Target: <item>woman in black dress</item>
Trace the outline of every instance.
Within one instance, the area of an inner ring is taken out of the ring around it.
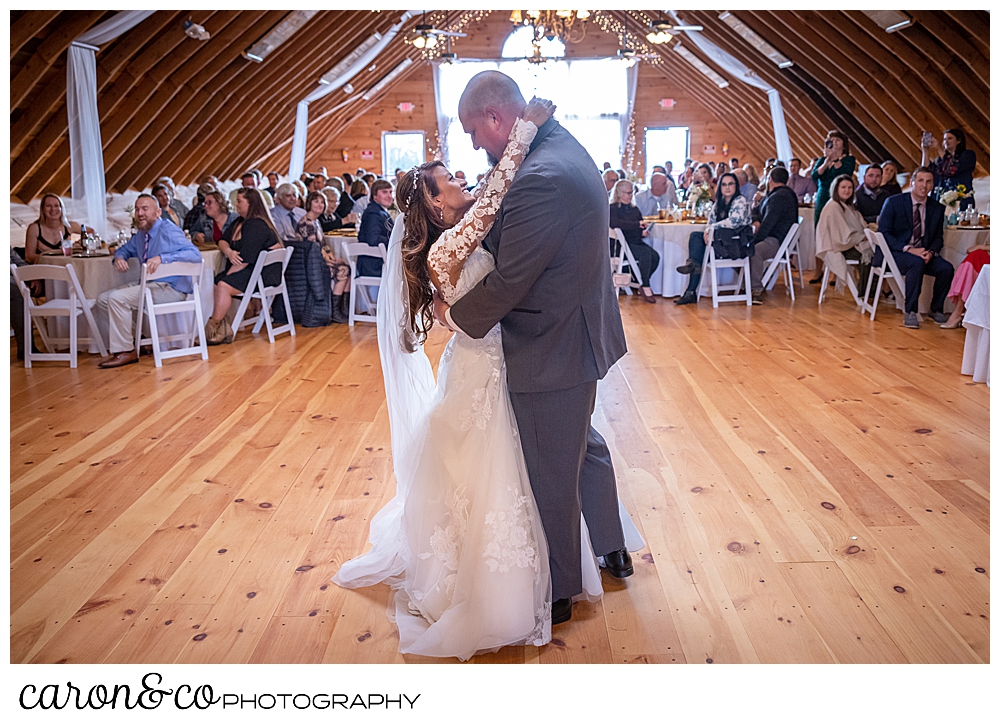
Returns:
[[[652,247],[643,242],[642,238],[648,235],[647,224],[643,221],[641,211],[635,206],[633,201],[634,187],[630,181],[621,180],[613,187],[610,197],[610,227],[621,229],[628,245],[638,265],[642,278],[641,296],[646,302],[655,303],[656,299],[649,285],[651,275],[659,265],[660,256]]]
[[[239,217],[227,227],[218,244],[220,250],[227,259],[225,269],[215,277],[214,310],[206,325],[206,339],[209,344],[232,343],[233,337],[232,323],[236,312],[233,297],[246,292],[258,255],[268,250],[283,248],[259,190],[254,188],[240,188],[237,193],[236,208]],[[273,263],[264,267],[261,273],[265,286],[274,286],[280,283],[281,264]]]

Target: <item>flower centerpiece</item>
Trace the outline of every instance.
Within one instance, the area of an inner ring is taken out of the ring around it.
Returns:
[[[706,217],[708,213],[704,210],[706,205],[711,206],[713,199],[713,193],[709,184],[703,182],[689,187],[686,199],[689,211],[694,215],[698,217]]]
[[[954,189],[948,189],[939,194],[938,200],[946,206],[946,217],[951,217],[958,214],[960,202],[964,199],[971,196],[964,185],[960,184]]]

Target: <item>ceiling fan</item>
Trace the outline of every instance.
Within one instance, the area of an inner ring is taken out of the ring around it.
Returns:
[[[422,23],[416,25],[412,30],[413,36],[411,42],[414,46],[421,49],[426,48],[430,49],[436,47],[439,41],[439,37],[466,37],[465,33],[443,30],[435,28],[433,24],[426,23],[426,11],[424,11]]]
[[[674,25],[665,20],[661,11],[657,20],[651,21],[650,25],[650,29],[646,36],[647,41],[653,44],[663,44],[669,42],[677,31],[699,31],[703,30],[703,26],[699,25]]]
[[[659,55],[655,53],[638,53],[632,46],[632,39],[628,31],[628,15],[626,12],[625,17],[624,29],[622,35],[622,41],[623,47],[617,51],[617,57],[627,63],[631,67],[639,60],[646,60],[648,61],[658,59]]]

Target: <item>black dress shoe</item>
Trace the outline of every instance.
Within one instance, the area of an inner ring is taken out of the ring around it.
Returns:
[[[606,570],[613,576],[617,578],[624,578],[632,575],[634,571],[631,558],[629,552],[625,549],[621,549],[604,555],[605,565]]]
[[[568,598],[553,601],[552,606],[552,616],[551,621],[552,625],[560,624],[570,620],[572,615],[572,600]]]
[[[693,304],[697,302],[697,296],[695,292],[687,291],[679,297],[674,299],[674,305],[680,305]]]
[[[690,260],[683,265],[676,268],[676,272],[687,275],[694,273],[699,273],[701,270],[701,265]]]

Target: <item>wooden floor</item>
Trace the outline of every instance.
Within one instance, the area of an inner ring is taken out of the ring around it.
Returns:
[[[647,540],[631,579],[606,579],[603,603],[575,606],[572,622],[555,628],[553,642],[542,649],[509,648],[477,660],[489,662],[748,662],[987,662],[989,658],[989,390],[959,374],[964,333],[926,324],[917,332],[901,327],[902,315],[885,311],[873,325],[839,296],[817,308],[815,286],[791,305],[778,286],[764,307],[647,305],[634,298],[621,300],[630,352],[601,384],[595,422],[613,449],[621,497]],[[115,371],[97,370],[95,358],[83,358],[78,371],[50,362],[29,370],[11,365],[11,661],[92,663],[393,662],[424,660],[398,654],[395,630],[386,617],[387,586],[348,592],[329,582],[340,563],[364,550],[370,517],[393,495],[389,437],[374,327],[299,329],[296,339],[242,336],[232,345],[212,348],[210,362],[173,360],[157,371],[150,360]],[[435,332],[429,353],[436,360],[447,338]]]

